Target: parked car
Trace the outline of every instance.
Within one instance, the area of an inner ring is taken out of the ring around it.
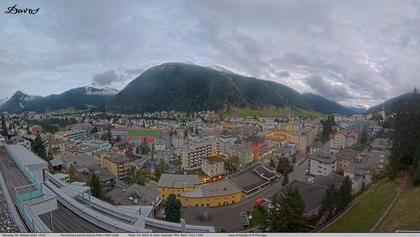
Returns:
[[[260,198],[259,198],[255,200],[255,204],[257,204],[254,206],[259,206],[265,204],[266,203],[266,199]]]

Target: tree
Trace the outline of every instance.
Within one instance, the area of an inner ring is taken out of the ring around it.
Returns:
[[[103,196],[103,191],[100,183],[99,178],[96,174],[92,174],[90,181],[91,193],[93,196],[101,199]]]
[[[368,138],[368,134],[366,126],[363,129],[361,134],[359,138],[359,143],[362,145],[366,145]]]
[[[151,177],[147,170],[143,169],[138,169],[135,173],[135,183],[139,184],[140,185],[144,186],[150,181]]]
[[[126,180],[129,185],[133,183],[135,183],[135,167],[130,167],[127,172]]]
[[[274,168],[275,168],[275,164],[273,159],[270,159],[270,161],[269,165]]]
[[[68,172],[69,178],[69,182],[71,183],[77,180],[76,175],[77,171],[76,166],[72,164],[73,165],[70,165]]]
[[[328,215],[330,215],[334,214],[334,210],[337,208],[338,198],[338,191],[336,187],[333,184],[329,186],[323,199],[322,205],[323,203],[323,209],[328,212]]]
[[[148,154],[150,153],[150,149],[148,144],[146,143],[144,143],[140,145],[141,150],[141,154]]]
[[[280,198],[276,195],[273,199],[272,203],[273,207],[269,209],[267,217],[267,221],[268,228],[270,232],[305,232],[309,231],[309,227],[304,216],[304,210],[305,206],[301,197],[297,189],[295,188],[291,188],[286,191],[284,197]]]
[[[106,140],[108,140],[108,141],[112,146],[113,144],[113,142],[111,130],[111,126],[107,126],[107,129]]]
[[[282,186],[285,186],[289,183],[288,172],[284,172],[284,178],[283,176]]]
[[[7,136],[8,134],[7,125],[6,127],[5,118],[3,114],[2,113],[1,120],[1,130],[2,128],[1,135],[3,136]]]
[[[31,148],[34,153],[40,157],[45,160],[47,160],[47,158],[45,146],[39,134],[37,134],[36,137],[33,142]]]
[[[332,132],[332,126],[336,125],[335,124],[334,117],[333,115],[328,115],[326,119],[321,121],[321,124],[323,128],[321,136],[321,142],[324,143],[328,141],[329,140],[329,136]]]
[[[420,110],[419,95],[416,88],[414,90],[411,97],[404,103],[399,103],[393,108],[392,121],[393,134],[391,138],[392,144],[390,159],[390,164],[388,167],[389,178],[393,179],[397,177],[400,171],[406,170],[411,167],[412,169],[411,177],[416,177],[416,168],[414,163],[414,159],[416,155],[417,148],[420,143]]]
[[[177,199],[175,194],[170,194],[167,200],[165,211],[166,220],[172,222],[178,223],[180,222],[181,214],[181,202]]]
[[[413,161],[413,165],[412,169],[410,173],[410,175],[412,182],[413,186],[417,186],[420,185],[420,145],[419,145],[416,150],[416,153]]]
[[[121,136],[117,135],[115,139],[115,142],[120,142],[121,140]]]
[[[346,176],[341,185],[339,189],[337,201],[337,208],[340,210],[344,209],[351,201],[353,197],[352,194],[352,184],[350,178],[347,176]]]
[[[161,159],[159,162],[159,164],[155,172],[155,179],[158,181],[160,178],[163,172],[164,174],[166,171],[166,166],[165,162]]]

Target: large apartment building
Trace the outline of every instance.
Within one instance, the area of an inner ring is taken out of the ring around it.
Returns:
[[[342,131],[338,132],[331,138],[330,143],[330,150],[334,153],[342,149],[350,147],[356,143],[358,137],[356,133],[348,131]]]
[[[124,156],[124,154],[117,153],[113,152],[106,152],[108,153],[101,154],[99,157],[100,165],[101,167],[106,169],[109,171],[119,179],[123,179],[126,178],[131,165],[130,164],[130,160]]]
[[[69,142],[72,142],[77,143],[82,141],[86,139],[86,132],[83,130],[68,130],[70,131],[65,131],[63,134],[63,139],[64,139]]]
[[[305,152],[308,148],[310,146],[314,143],[317,133],[318,129],[315,127],[306,127],[304,128],[299,130],[292,133],[290,137],[290,142],[295,143],[298,145],[298,149],[303,152]]]
[[[202,159],[209,156],[216,155],[218,154],[217,143],[216,143],[212,141],[205,141],[200,143],[192,145],[183,151],[182,152],[182,166],[181,166],[183,170],[187,170],[200,169],[202,165]]]

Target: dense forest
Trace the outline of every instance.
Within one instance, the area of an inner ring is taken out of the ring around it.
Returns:
[[[414,89],[412,96],[408,100],[397,103],[392,110],[392,126],[393,130],[392,141],[392,146],[390,160],[389,173],[391,178],[396,178],[401,171],[409,171],[414,185],[420,184],[420,101],[417,89]]]

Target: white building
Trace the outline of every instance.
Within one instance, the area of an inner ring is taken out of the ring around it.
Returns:
[[[201,168],[202,163],[202,159],[205,157],[211,156],[213,151],[213,146],[212,142],[204,142],[200,144],[196,144],[191,146],[182,152],[182,169],[186,170],[190,170],[197,169]]]
[[[357,144],[357,134],[353,132],[339,131],[341,132],[337,132],[330,141],[330,150],[334,153],[338,152],[339,150],[353,146],[356,142]]]
[[[337,159],[333,154],[321,152],[319,152],[310,155],[310,168],[309,170],[310,174],[315,175],[321,175],[325,176],[336,172],[337,164]]]

